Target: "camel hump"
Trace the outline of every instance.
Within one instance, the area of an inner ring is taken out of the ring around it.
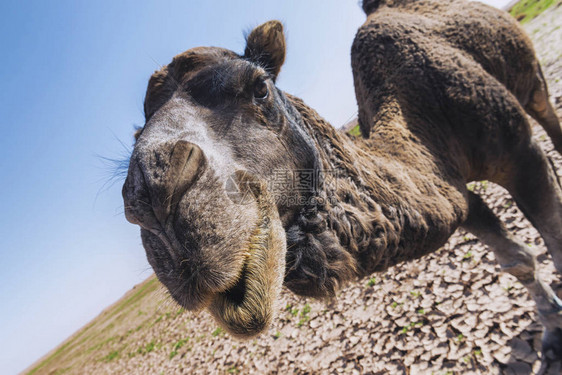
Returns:
[[[363,9],[367,16],[376,11],[379,7],[383,6],[392,7],[404,5],[413,2],[417,0],[363,0],[361,4]]]
[[[460,44],[446,39],[439,22],[429,17],[417,17],[414,13],[386,12],[373,14],[358,32],[352,47],[352,65],[359,108],[359,123],[363,135],[368,138],[374,128],[378,134],[384,134],[382,128],[401,127],[407,124],[408,131],[422,138],[426,135],[428,122],[439,129],[439,134],[448,134],[452,138],[474,146],[478,154],[488,155],[487,150],[497,150],[499,154],[516,148],[518,143],[527,141],[530,134],[519,104],[511,89],[502,83],[503,76],[498,77],[493,68],[485,69],[485,59],[476,59],[475,55],[486,57],[486,46],[482,47],[483,52],[474,48],[462,49]],[[405,124],[394,123],[387,118],[393,117],[397,109],[410,120]],[[431,145],[437,154],[444,147],[442,141]],[[500,64],[497,68],[502,71],[512,70],[499,58]],[[527,64],[525,71],[532,70],[532,64]],[[503,57],[502,50],[493,56]]]
[[[363,0],[362,3],[362,7],[367,16],[368,15],[376,10],[385,0]]]

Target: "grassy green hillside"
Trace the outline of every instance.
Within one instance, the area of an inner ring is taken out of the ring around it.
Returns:
[[[118,357],[139,351],[143,347],[130,347],[126,338],[135,332],[150,324],[154,324],[153,319],[154,311],[150,315],[144,312],[151,308],[155,309],[165,296],[157,279],[153,276],[141,284],[136,286],[119,301],[105,310],[96,318],[72,336],[52,352],[47,355],[25,373],[30,374],[62,374],[87,362],[92,361],[110,361]]]
[[[510,14],[522,23],[526,23],[532,19],[554,4],[560,4],[560,0],[522,0],[515,4],[509,11]]]

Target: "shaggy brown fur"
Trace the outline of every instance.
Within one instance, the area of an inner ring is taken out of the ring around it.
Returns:
[[[546,128],[560,150],[562,131],[548,101],[547,90],[529,40],[508,15],[480,4],[460,1],[364,1],[368,19],[358,32],[351,51],[362,139],[351,139],[334,129],[299,99],[279,91],[273,84],[285,57],[285,42],[280,22],[271,21],[251,31],[244,56],[218,48],[196,48],[175,57],[171,64],[154,74],[149,83],[145,104],[147,123],[138,137],[123,192],[128,220],[141,225],[147,257],[174,298],[188,309],[207,306],[224,328],[241,337],[260,333],[270,321],[284,266],[284,284],[296,293],[317,297],[334,296],[339,287],[352,279],[437,250],[460,225],[467,228],[492,247],[502,267],[518,277],[536,301],[540,318],[545,327],[544,349],[558,355],[562,352],[562,304],[535,273],[535,257],[528,247],[512,237],[479,197],[466,190],[467,181],[489,179],[506,187],[542,235],[558,270],[562,272],[562,190],[545,156],[532,139],[524,108]],[[247,205],[228,195],[228,177],[233,173],[238,186],[250,181],[252,197]],[[278,170],[290,171],[298,188],[285,185],[269,185]],[[303,177],[299,171],[314,171],[313,180]],[[277,234],[282,226],[287,244]]]

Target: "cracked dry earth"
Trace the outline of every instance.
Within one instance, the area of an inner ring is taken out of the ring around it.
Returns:
[[[522,285],[512,276],[501,273],[492,253],[473,236],[459,230],[442,249],[427,257],[395,267],[352,284],[340,292],[336,300],[325,302],[296,297],[287,291],[283,292],[278,309],[278,317],[267,333],[257,339],[244,342],[236,341],[221,330],[207,313],[196,315],[183,311],[167,298],[164,289],[153,277],[135,288],[40,363],[39,373],[122,374],[308,374],[341,373],[364,374],[531,374],[540,371],[541,327],[536,321],[534,305]],[[562,48],[562,7],[560,3],[524,26],[533,39],[550,86],[551,98],[562,116]],[[480,182],[468,186],[481,195],[513,232],[539,253],[541,275],[562,293],[561,284],[538,233],[523,216],[506,192],[492,183]],[[554,151],[550,141],[541,128],[534,124],[534,135],[562,174],[562,157]],[[545,373],[560,374],[560,363],[547,368]]]

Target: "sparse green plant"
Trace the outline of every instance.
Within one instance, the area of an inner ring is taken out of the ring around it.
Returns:
[[[417,298],[421,296],[421,293],[419,291],[415,290],[411,291],[410,290],[410,294],[413,298]]]
[[[118,357],[119,355],[119,351],[113,351],[111,352],[102,359],[106,362],[109,362]]]
[[[223,334],[223,329],[221,327],[217,327],[212,333],[212,336],[215,337],[216,337]]]
[[[185,309],[183,308],[179,308],[177,312],[176,313],[176,317],[184,313],[185,311]]]
[[[403,334],[407,333],[410,329],[412,329],[416,327],[420,327],[423,326],[423,322],[419,321],[415,322],[411,322],[406,326],[402,328],[401,333]]]
[[[279,339],[281,336],[282,335],[280,331],[277,331],[273,336],[275,340]]]
[[[464,260],[469,260],[473,257],[473,253],[470,251],[468,251],[464,254],[463,259]]]
[[[179,349],[181,349],[189,340],[188,336],[187,338],[178,340],[174,345],[169,357],[171,359],[178,354]]]
[[[151,340],[145,347],[145,352],[148,353],[152,352],[155,348],[156,344],[154,340]]]
[[[286,311],[287,311],[293,316],[297,316],[299,311],[298,308],[293,308],[293,305],[289,303],[286,306]]]
[[[183,345],[189,341],[189,337],[188,337],[184,339],[180,339],[174,346],[175,351],[176,350],[180,349]]]
[[[376,277],[372,277],[368,280],[367,285],[367,286],[371,287],[375,285],[376,283]]]
[[[309,304],[307,302],[303,308],[300,313],[300,318],[298,323],[297,326],[300,327],[306,323],[310,318],[308,315],[308,314],[311,310],[311,308]]]

